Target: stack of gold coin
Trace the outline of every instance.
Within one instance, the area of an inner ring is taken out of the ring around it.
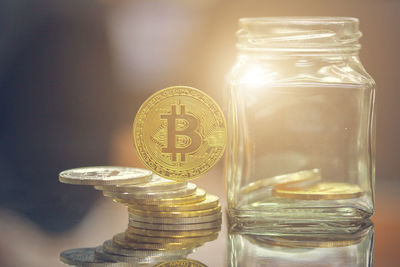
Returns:
[[[207,193],[192,183],[184,181],[180,182],[168,180],[154,174],[150,171],[136,168],[104,166],[100,167],[90,167],[67,170],[60,173],[59,180],[65,183],[87,185],[93,185],[97,190],[101,190],[104,196],[111,197],[115,202],[122,203],[128,207],[129,219],[128,227],[125,232],[116,234],[111,240],[107,240],[100,246],[93,248],[86,248],[64,251],[61,255],[61,260],[66,263],[81,266],[86,266],[88,261],[96,264],[104,262],[109,263],[150,263],[181,259],[206,242],[216,239],[221,228],[221,209],[218,197]],[[85,259],[85,263],[79,264],[80,259]]]
[[[118,247],[126,249],[166,250],[191,249],[199,246],[206,242],[216,239],[221,226],[221,210],[218,197],[206,193],[203,189],[197,188],[195,184],[186,182],[179,182],[168,180],[153,174],[153,179],[147,183],[136,185],[118,185],[96,186],[96,189],[103,190],[103,195],[114,198],[114,201],[122,203],[128,207],[129,215],[129,220],[128,229],[123,233],[115,235],[112,240],[114,247]]]
[[[133,130],[135,146],[142,163],[155,173],[162,176],[153,175],[151,171],[140,169],[116,167],[96,167],[75,169],[62,172],[59,177],[61,182],[76,184],[94,185],[95,189],[103,191],[103,195],[111,198],[116,202],[126,204],[129,212],[129,223],[125,232],[117,234],[110,240],[105,241],[101,247],[72,250],[62,253],[61,258],[65,263],[78,262],[82,259],[89,259],[81,266],[88,266],[87,261],[99,262],[148,263],[155,258],[158,262],[161,258],[180,258],[206,242],[216,239],[221,227],[221,210],[218,197],[208,194],[194,184],[186,181],[200,176],[212,168],[223,155],[226,143],[226,125],[223,113],[213,99],[198,89],[184,86],[174,86],[158,91],[142,104],[135,118]],[[181,266],[193,266],[192,262]]]

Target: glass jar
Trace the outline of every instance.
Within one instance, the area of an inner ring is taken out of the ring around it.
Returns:
[[[360,47],[358,41],[361,36],[356,18],[334,17],[269,17],[263,18],[244,18],[239,20],[237,60],[230,73],[228,84],[228,97],[229,101],[227,163],[228,210],[231,225],[244,229],[253,229],[267,225],[274,226],[290,223],[309,224],[318,222],[353,223],[372,216],[374,209],[374,189],[375,167],[374,109],[375,83],[362,66],[358,54]]]

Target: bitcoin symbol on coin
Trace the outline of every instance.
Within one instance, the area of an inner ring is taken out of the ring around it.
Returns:
[[[160,90],[148,98],[140,108],[135,117],[133,131],[135,146],[139,156],[143,163],[154,172],[165,178],[180,181],[192,179],[205,173],[215,165],[223,155],[226,142],[226,128],[225,119],[219,106],[207,95],[198,89],[182,86],[177,86]]]
[[[199,124],[197,118],[192,115],[185,112],[185,105],[180,105],[180,114],[177,114],[176,105],[171,105],[172,111],[170,115],[166,115],[162,114],[160,118],[168,120],[168,142],[166,148],[162,148],[162,152],[167,153],[171,153],[172,161],[177,161],[177,154],[180,154],[180,160],[185,162],[185,154],[193,152],[198,149],[201,144],[201,137],[197,130]],[[188,126],[181,130],[177,129],[176,121],[179,119],[183,120],[187,122]],[[181,136],[185,136],[189,138],[189,145],[187,145],[187,138],[178,138]],[[181,140],[181,142],[178,141]]]

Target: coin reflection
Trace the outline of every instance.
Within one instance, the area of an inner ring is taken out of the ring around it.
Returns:
[[[296,233],[293,228],[293,233],[288,232],[284,234],[274,235],[272,232],[265,235],[259,234],[246,234],[230,231],[229,235],[228,262],[229,266],[244,266],[248,267],[255,266],[271,266],[278,267],[291,266],[323,267],[343,266],[360,267],[373,266],[374,231],[374,227],[372,222],[368,220],[356,227],[352,226],[338,233],[324,233],[321,231],[310,232],[304,235]]]

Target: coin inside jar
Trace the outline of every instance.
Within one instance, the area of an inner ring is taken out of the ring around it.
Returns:
[[[273,195],[279,197],[295,199],[308,200],[330,200],[347,199],[360,197],[363,193],[362,189],[358,185],[354,184],[342,183],[327,183],[323,182],[312,186],[303,188],[299,187],[282,186],[278,186],[273,189]]]

